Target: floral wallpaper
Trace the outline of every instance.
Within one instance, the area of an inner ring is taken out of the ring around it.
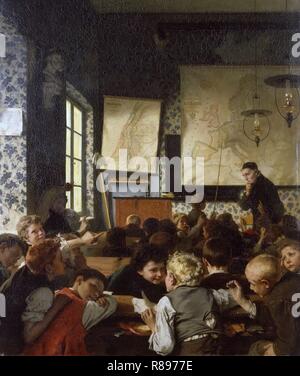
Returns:
[[[93,176],[94,168],[92,160],[93,160],[94,149],[93,145],[94,141],[94,130],[93,109],[87,101],[71,84],[67,82],[67,95],[78,102],[82,106],[86,112],[85,147],[85,158],[86,180],[86,212],[85,214],[89,216],[94,216],[94,178]]]
[[[285,207],[286,213],[297,217],[299,220],[300,216],[300,191],[287,189],[278,189],[279,195]],[[217,202],[215,209],[215,212],[218,214],[225,212],[231,213],[233,217],[236,222],[239,222],[240,216],[245,213],[240,208],[237,203],[231,202]],[[187,213],[193,208],[188,204],[176,202],[172,204],[172,213]],[[214,208],[214,204],[212,202],[208,202],[204,211],[209,217],[212,213]]]
[[[24,134],[23,136],[0,136],[0,232],[15,232],[16,224],[20,217],[26,213],[26,138]],[[1,13],[1,6],[0,8],[0,33],[4,34],[6,39],[6,57],[0,58],[0,108],[22,108],[23,112],[23,130],[26,125],[27,87],[27,50],[25,38],[18,33],[13,23]]]

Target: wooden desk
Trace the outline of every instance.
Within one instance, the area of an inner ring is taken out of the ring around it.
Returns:
[[[172,217],[172,199],[162,198],[115,198],[115,210],[116,226],[125,226],[126,222],[126,218],[131,214],[138,214],[141,218],[142,222],[146,219],[150,217],[154,217],[159,219],[170,218]]]
[[[132,301],[133,296],[112,295],[118,302],[117,311],[110,317],[102,321],[90,329],[85,340],[88,351],[95,355],[104,356],[156,356],[154,352],[149,350],[148,340],[151,333],[150,329],[141,331],[141,327],[145,326],[139,314],[135,313]]]

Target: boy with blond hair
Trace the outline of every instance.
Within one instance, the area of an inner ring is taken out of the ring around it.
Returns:
[[[166,286],[168,294],[159,300],[156,310],[156,318],[152,311],[148,310],[142,313],[142,318],[152,331],[152,334],[149,340],[150,348],[160,355],[192,355],[217,354],[219,351],[219,337],[221,333],[219,328],[218,309],[212,291],[198,286],[202,278],[204,273],[201,260],[192,254],[176,252],[168,259],[167,266]]]
[[[274,328],[274,335],[272,341],[268,340],[264,340],[254,343],[250,349],[249,355],[300,355],[300,318],[294,317],[292,308],[295,303],[293,300],[293,295],[299,292],[300,284],[300,276],[294,273],[287,272],[286,274],[282,275],[280,260],[272,255],[262,254],[252,259],[247,265],[245,272],[247,278],[250,284],[250,289],[262,298],[262,302],[253,303],[243,295],[241,287],[237,281],[234,281],[230,288],[230,292],[238,304],[260,323],[264,324],[268,321]]]

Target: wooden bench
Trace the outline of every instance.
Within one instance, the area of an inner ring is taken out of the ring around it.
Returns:
[[[115,271],[124,266],[129,264],[131,259],[130,257],[86,257],[87,261],[87,265],[92,268],[96,269],[103,273],[106,277],[110,275]]]

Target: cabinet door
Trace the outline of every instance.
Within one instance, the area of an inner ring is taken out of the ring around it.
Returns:
[[[150,217],[154,217],[160,219],[167,218],[171,218],[172,212],[172,204],[170,200],[152,199],[132,199],[116,199],[116,222],[117,226],[124,226],[126,221],[127,216],[131,214],[138,214],[141,218],[142,222],[146,219]]]

